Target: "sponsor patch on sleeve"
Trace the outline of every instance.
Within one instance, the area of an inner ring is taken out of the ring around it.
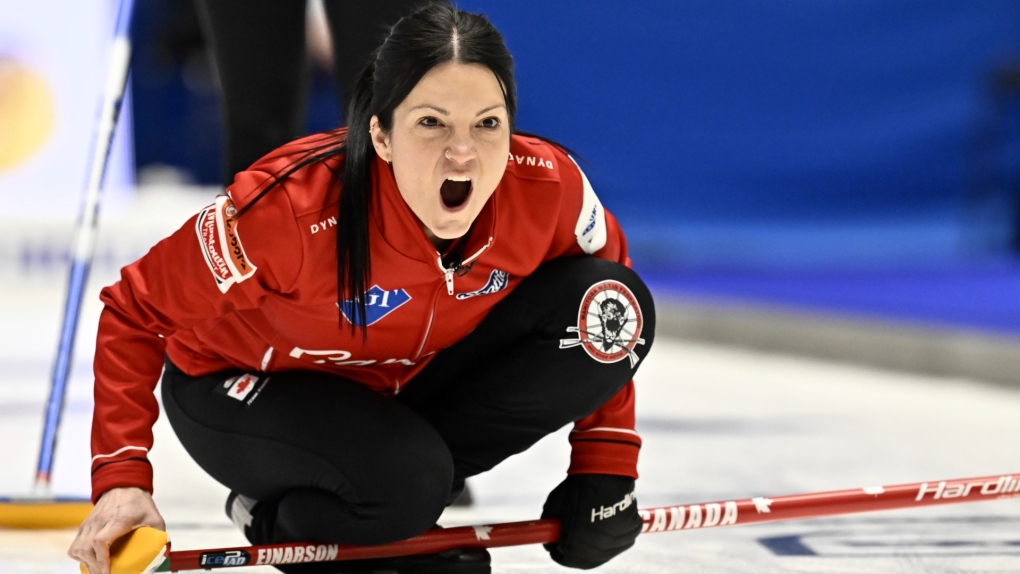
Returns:
[[[246,256],[240,238],[237,234],[237,212],[231,200],[225,196],[219,196],[214,204],[206,207],[199,213],[196,223],[196,233],[206,262],[220,291],[225,294],[233,284],[242,282],[252,276],[257,269]]]
[[[579,245],[585,253],[592,254],[605,246],[607,239],[607,232],[604,208],[595,193],[588,179],[582,170],[577,166],[583,182],[583,197],[582,206],[575,229],[575,235]]]

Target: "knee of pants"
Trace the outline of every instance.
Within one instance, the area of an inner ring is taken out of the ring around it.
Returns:
[[[518,381],[504,391],[493,391],[499,399],[509,404],[523,400],[527,410],[532,410],[530,401],[536,396],[542,396],[540,403],[571,406],[559,412],[583,416],[602,404],[631,380],[649,351],[654,339],[655,311],[651,294],[639,276],[626,266],[592,257],[575,257],[545,262],[487,316],[483,334],[495,339],[504,338],[496,348],[514,348],[521,355],[497,360],[505,373],[500,376]]]
[[[357,467],[335,468],[330,476],[309,477],[308,483],[316,486],[296,488],[283,495],[279,503],[275,534],[277,541],[306,540],[337,541],[350,544],[367,545],[383,544],[406,539],[424,532],[435,525],[447,504],[453,483],[453,462],[447,446],[434,444],[430,436],[424,441],[409,435],[406,440],[396,441],[391,438],[377,445],[375,456],[363,460]]]
[[[384,474],[380,474],[377,483],[381,488],[372,488],[371,499],[360,500],[355,512],[374,521],[378,534],[387,541],[400,540],[419,534],[435,525],[447,505],[453,487],[454,467],[452,456],[444,443],[442,450],[422,448],[406,450],[404,454],[394,457],[391,453],[385,461],[380,461],[379,468]]]
[[[561,345],[570,345],[569,338],[577,336],[580,344],[598,361],[611,362],[619,358],[621,354],[631,354],[644,359],[654,339],[656,320],[654,302],[649,290],[638,274],[624,265],[594,257],[571,257],[546,262],[524,281],[512,295],[530,303],[546,321],[547,335],[564,340]]]
[[[277,518],[276,534],[280,541],[309,540],[338,541],[351,544],[364,545],[386,544],[415,536],[433,527],[438,521],[449,499],[450,484],[445,476],[436,476],[435,472],[421,473],[409,467],[403,480],[395,480],[391,477],[380,479],[380,484],[391,487],[385,493],[381,491],[362,498],[355,503],[324,490],[309,488],[297,489],[281,497]],[[445,481],[445,487],[437,486]]]

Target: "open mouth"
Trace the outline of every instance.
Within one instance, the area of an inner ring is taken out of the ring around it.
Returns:
[[[467,200],[470,195],[472,188],[472,181],[468,178],[462,178],[457,177],[445,179],[440,189],[441,198],[443,203],[447,208],[454,209],[463,205]]]

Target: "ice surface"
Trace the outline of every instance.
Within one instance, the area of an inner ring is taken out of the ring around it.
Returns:
[[[936,380],[720,348],[660,340],[639,375],[639,427],[644,439],[639,486],[640,506],[647,507],[1009,473],[1020,469],[1013,438],[1020,432],[1020,394],[967,381]],[[987,502],[738,527],[644,535],[633,549],[598,571],[619,573],[732,572],[854,572],[1015,572],[1020,566],[1020,501]],[[167,521],[175,548],[186,549],[247,545],[221,512],[226,490],[203,474],[177,444],[168,426],[160,419],[153,459],[156,470],[156,500]],[[537,518],[546,493],[560,481],[569,455],[563,431],[471,482],[476,504],[472,509],[448,511],[441,522],[446,526]],[[0,434],[6,438],[0,488],[9,496],[28,492],[33,471],[48,373],[41,357],[37,360],[7,358],[0,368],[11,365],[17,376],[0,383]],[[79,369],[62,429],[54,482],[57,494],[87,496],[89,401],[84,390],[88,364]],[[63,554],[73,531],[0,531],[0,572],[45,574],[76,571]],[[495,572],[563,572],[536,546],[493,550]],[[233,569],[237,572],[274,572],[264,567]]]

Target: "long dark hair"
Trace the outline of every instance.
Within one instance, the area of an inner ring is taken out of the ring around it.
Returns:
[[[305,151],[302,157],[276,175],[271,183],[256,196],[255,201],[295,172],[309,165],[339,155],[345,156],[342,176],[337,174],[343,185],[339,206],[336,247],[338,298],[342,316],[345,309],[352,330],[360,327],[364,334],[367,317],[366,293],[370,276],[369,211],[372,199],[371,171],[376,155],[369,131],[371,116],[377,116],[381,128],[388,133],[392,128],[394,111],[429,70],[445,62],[483,65],[493,72],[503,92],[511,133],[514,126],[517,103],[512,57],[501,35],[485,16],[463,12],[447,2],[440,1],[427,4],[398,21],[380,47],[376,50],[359,79],[345,114],[347,122],[346,136],[338,129]]]

